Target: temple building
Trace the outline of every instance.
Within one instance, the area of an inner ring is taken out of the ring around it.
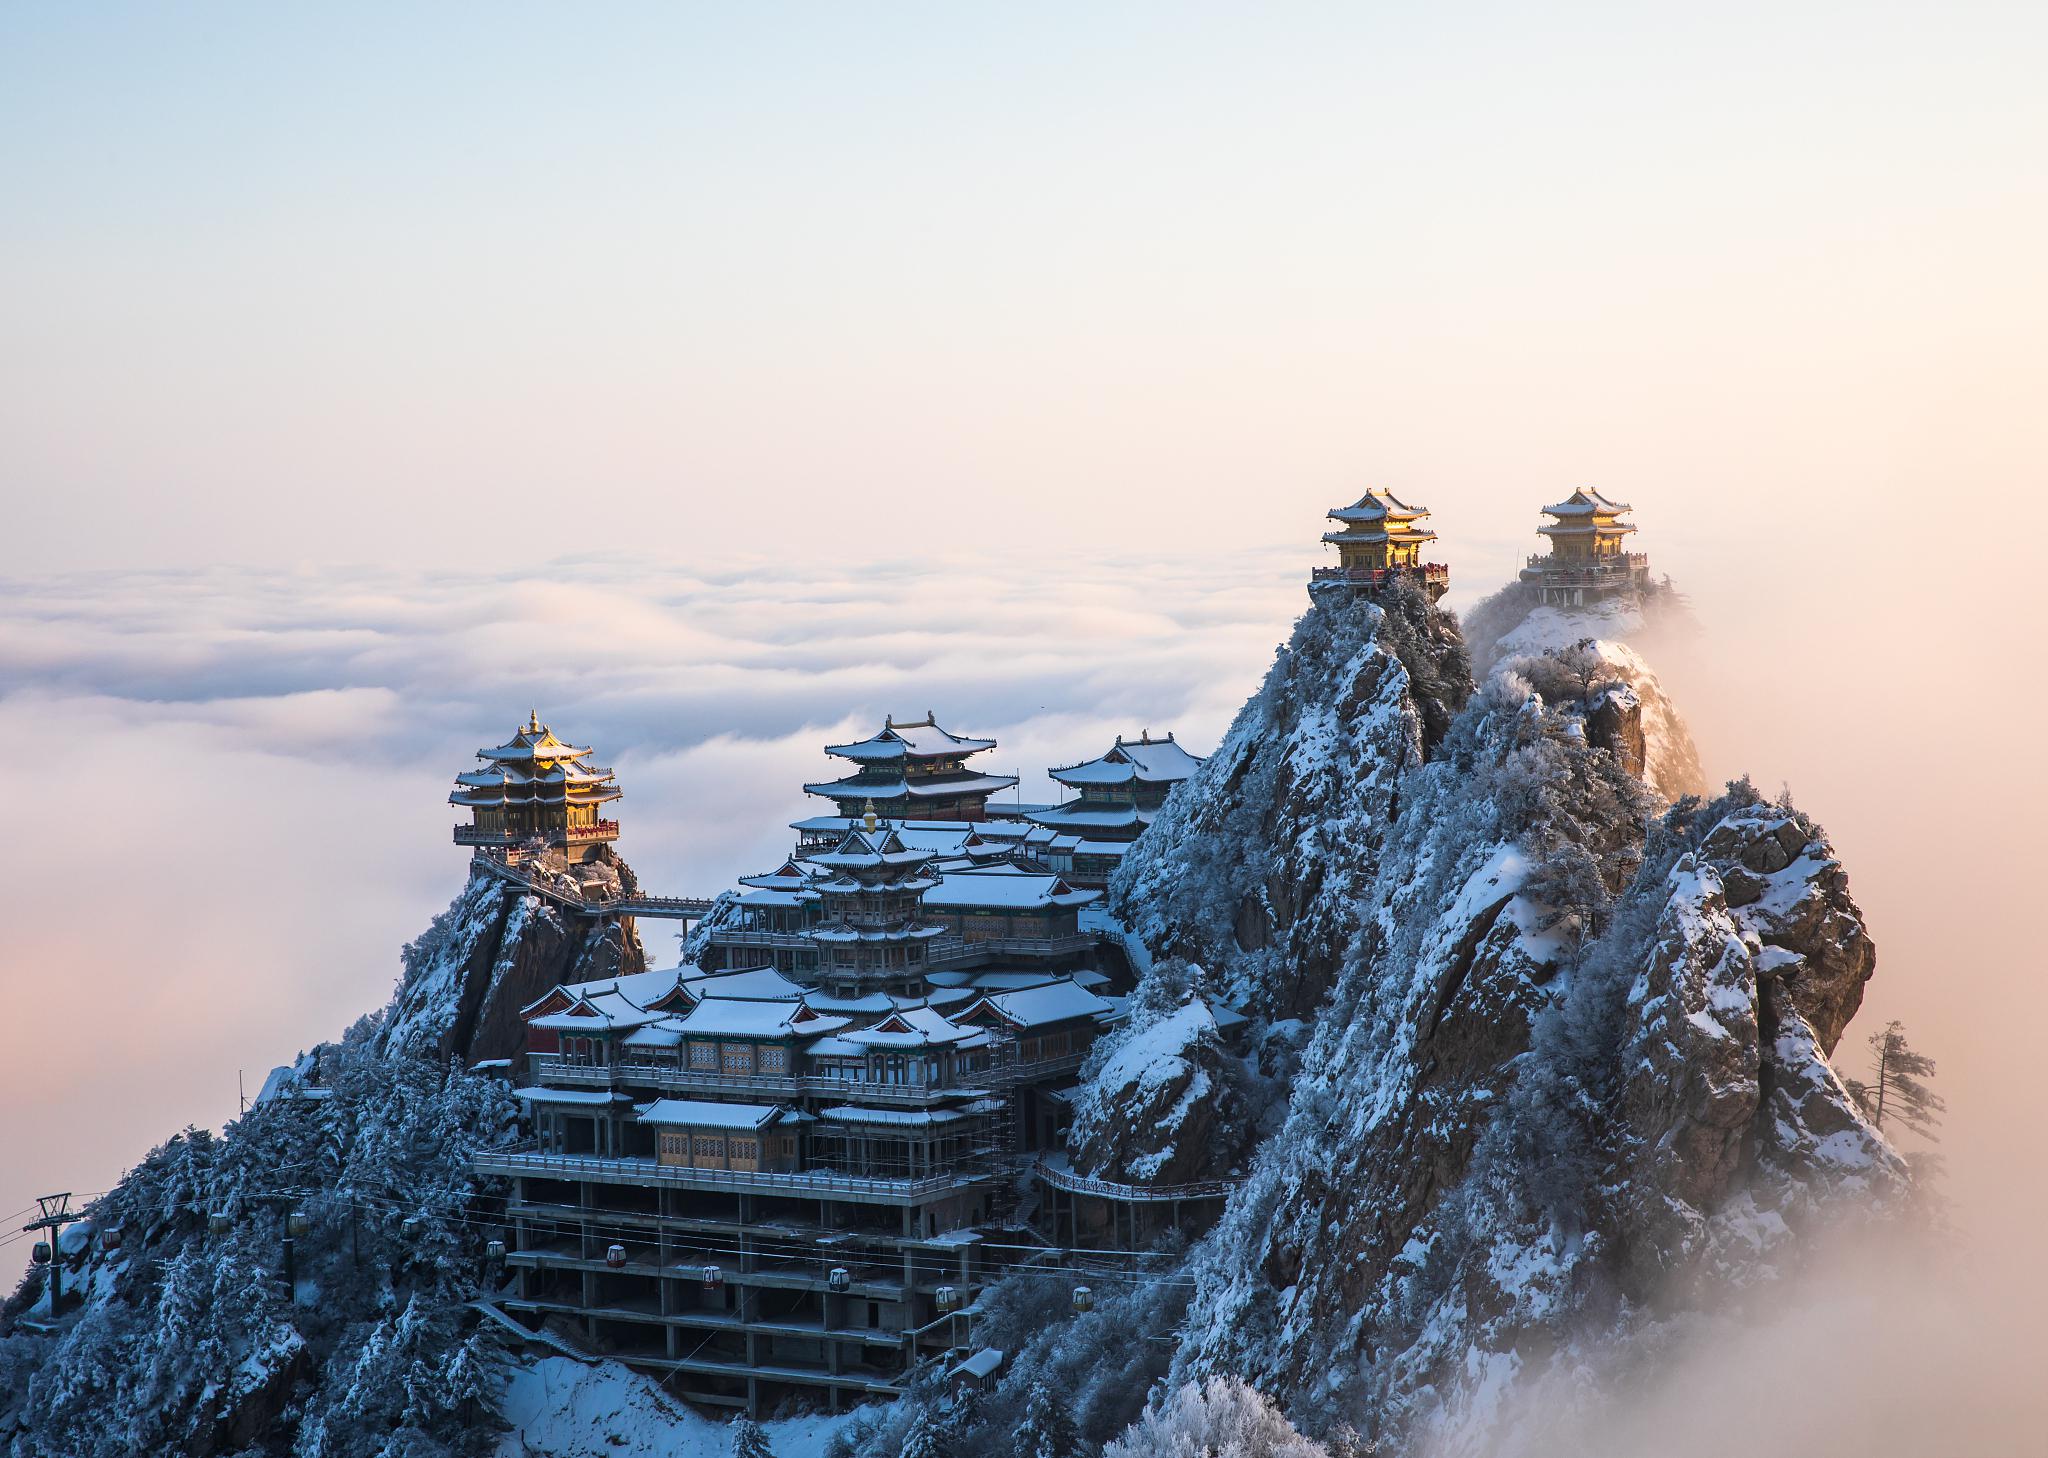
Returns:
[[[1015,786],[1015,777],[984,774],[966,766],[966,759],[996,748],[996,740],[961,737],[938,726],[929,710],[923,721],[899,723],[888,717],[882,730],[865,740],[826,747],[827,754],[853,762],[856,773],[836,781],[805,784],[805,792],[835,801],[840,817],[850,820],[861,815],[870,803],[883,818],[937,821],[979,821],[986,818],[989,795]]]
[[[1018,1171],[1059,1142],[1067,1101],[1050,1090],[1073,1077],[1097,1037],[1123,1015],[1120,1002],[1054,974],[953,974],[927,997],[834,995],[764,970],[708,975],[690,966],[556,988],[527,1007],[529,1083],[514,1090],[530,1111],[531,1144],[475,1156],[476,1172],[507,1179],[505,1285],[485,1298],[496,1318],[553,1343],[608,1357],[661,1377],[669,1391],[704,1406],[765,1413],[804,1392],[832,1407],[903,1392],[913,1368],[935,1356],[964,1356],[976,1296],[1026,1246],[997,1223],[1018,1196]]]
[[[981,1293],[1013,1264],[1045,1262],[1050,1243],[1130,1249],[1130,1241],[1220,1210],[1228,1185],[1129,1187],[1075,1173],[1063,1154],[1080,1068],[1101,1035],[1128,1016],[1129,936],[1094,905],[1102,896],[1053,867],[1086,841],[1080,832],[1008,818],[889,819],[863,799],[855,814],[800,820],[794,853],[718,901],[688,941],[684,966],[556,987],[524,1008],[527,1077],[512,1090],[525,1107],[526,1143],[475,1154],[474,1172],[507,1182],[499,1265],[478,1306],[522,1339],[626,1363],[698,1406],[758,1413],[900,1395],[933,1363],[957,1370],[989,1356],[976,1345]],[[1109,834],[1134,836],[1197,758],[1147,733],[1063,774],[1082,806],[1112,817]],[[864,776],[905,786],[925,773],[982,781],[962,764],[989,743],[953,737],[926,720],[847,747]],[[596,776],[535,722],[490,767],[515,766],[489,787],[534,779],[534,763]],[[956,812],[987,787],[950,796]]]
[[[1436,540],[1436,533],[1416,524],[1431,515],[1427,509],[1409,506],[1383,490],[1371,490],[1350,506],[1333,509],[1327,515],[1339,526],[1323,535],[1323,542],[1338,547],[1339,565],[1313,569],[1311,588],[1341,584],[1374,592],[1399,580],[1411,580],[1436,600],[1448,587],[1448,569],[1441,564],[1424,564],[1419,556],[1423,544]]]
[[[1100,891],[1079,889],[1059,876],[1012,864],[948,871],[923,898],[922,913],[964,944],[999,943],[1008,951],[1039,951],[1076,950],[1086,943],[1078,924],[1079,910],[1100,898]]]
[[[536,851],[557,850],[571,863],[588,859],[619,836],[618,821],[601,817],[602,806],[621,797],[612,772],[585,763],[594,751],[565,744],[533,715],[505,744],[476,751],[482,768],[459,774],[448,803],[472,811],[471,823],[454,827],[454,843],[489,850],[511,860]]]
[[[1130,846],[1152,822],[1173,787],[1190,777],[1203,761],[1180,746],[1170,731],[1163,739],[1155,739],[1146,731],[1135,741],[1119,735],[1110,750],[1093,760],[1048,770],[1051,779],[1076,792],[1076,797],[1059,805],[1029,813],[1029,820],[1072,842],[1061,847],[1055,864],[1078,886],[1104,886]]]
[[[1554,520],[1538,529],[1550,541],[1550,553],[1532,555],[1519,578],[1537,590],[1546,606],[1581,607],[1614,596],[1641,592],[1648,582],[1648,557],[1624,551],[1625,539],[1637,529],[1622,519],[1633,507],[1610,501],[1595,490],[1576,490],[1564,501],[1541,509]]]
[[[810,858],[825,873],[811,880],[807,889],[818,897],[818,921],[807,929],[807,936],[819,950],[813,964],[814,978],[835,992],[856,996],[869,991],[914,992],[922,990],[929,944],[944,933],[945,926],[922,915],[922,899],[939,881],[929,868],[932,852],[909,848],[894,829],[879,820],[870,807],[861,826],[849,830],[836,848]]]

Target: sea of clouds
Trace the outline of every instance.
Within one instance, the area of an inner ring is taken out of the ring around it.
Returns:
[[[0,579],[0,782],[13,828],[0,851],[0,994],[23,1035],[0,1064],[0,1107],[7,1110],[0,1216],[48,1189],[101,1190],[148,1147],[188,1123],[217,1126],[273,1066],[385,1002],[398,969],[398,951],[455,892],[465,871],[445,793],[478,746],[503,741],[531,709],[620,775],[622,851],[654,889],[708,895],[787,852],[790,821],[825,807],[799,787],[836,773],[820,747],[932,709],[947,726],[999,739],[990,769],[1021,775],[1024,799],[1049,798],[1045,767],[1098,754],[1116,733],[1175,731],[1198,752],[1212,746],[1304,604],[1300,553],[1245,552],[1181,561],[1058,548],[1054,552],[806,564],[765,556],[706,569],[650,556],[561,557],[533,569],[484,573],[319,568],[90,573]],[[671,930],[656,924],[647,938],[657,960],[673,957]],[[479,556],[546,547],[478,541]]]

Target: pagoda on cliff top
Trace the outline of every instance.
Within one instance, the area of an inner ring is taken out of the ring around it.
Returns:
[[[1624,551],[1625,538],[1637,529],[1622,519],[1633,507],[1609,500],[1596,491],[1581,489],[1562,502],[1542,508],[1543,514],[1554,519],[1538,529],[1550,542],[1550,553],[1530,556],[1520,579],[1536,589],[1545,605],[1572,607],[1642,590],[1648,582],[1648,556]]]
[[[510,860],[534,851],[560,849],[571,863],[591,859],[600,846],[618,839],[618,821],[601,817],[602,806],[621,797],[612,772],[585,763],[594,751],[565,744],[534,714],[505,744],[476,751],[482,768],[458,774],[448,803],[472,811],[472,823],[454,827],[454,843],[495,851]]]
[[[1339,526],[1323,535],[1323,542],[1338,547],[1339,563],[1334,567],[1319,567],[1313,571],[1311,589],[1327,584],[1352,586],[1372,593],[1401,580],[1410,580],[1436,600],[1448,587],[1448,569],[1441,564],[1424,564],[1419,556],[1423,544],[1436,540],[1436,533],[1417,524],[1431,515],[1426,508],[1409,506],[1385,490],[1370,490],[1351,506],[1332,509],[1327,515]]]
[[[897,722],[890,716],[881,731],[859,742],[826,746],[827,754],[853,762],[857,772],[837,781],[805,784],[806,793],[836,801],[841,818],[856,819],[870,806],[884,818],[919,821],[979,821],[987,818],[986,802],[991,795],[1018,783],[1014,777],[985,774],[966,766],[966,759],[996,748],[996,740],[963,737],[941,728],[929,710],[924,721]]]

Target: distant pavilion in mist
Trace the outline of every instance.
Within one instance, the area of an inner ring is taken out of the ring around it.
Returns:
[[[1584,606],[1612,597],[1641,592],[1648,582],[1648,556],[1624,551],[1625,540],[1637,527],[1621,518],[1633,509],[1629,504],[1613,502],[1596,491],[1581,488],[1562,502],[1541,509],[1552,521],[1538,529],[1550,541],[1550,552],[1531,556],[1520,574],[1521,581],[1536,589],[1545,605],[1564,607]]]

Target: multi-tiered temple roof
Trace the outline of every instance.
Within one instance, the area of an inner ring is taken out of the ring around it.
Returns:
[[[1634,525],[1620,519],[1633,509],[1629,504],[1610,501],[1596,491],[1581,489],[1562,502],[1542,508],[1543,513],[1556,520],[1539,528],[1539,533],[1551,538],[1554,553],[1561,555],[1610,555],[1619,551],[1624,538],[1636,530]]]
[[[1419,555],[1423,544],[1436,540],[1436,533],[1417,524],[1431,515],[1427,509],[1408,505],[1386,490],[1370,490],[1350,506],[1333,509],[1327,514],[1338,526],[1321,539],[1339,550],[1339,565],[1315,569],[1314,583],[1343,583],[1375,590],[1401,578],[1410,578],[1436,598],[1447,587],[1447,569],[1440,564],[1423,564]]]
[[[943,934],[945,926],[922,916],[922,896],[939,882],[929,868],[933,853],[908,846],[893,828],[869,815],[864,824],[848,831],[838,847],[810,858],[825,873],[808,884],[819,900],[819,921],[805,933],[819,948],[818,973],[834,989],[857,993],[873,989],[913,989],[921,984],[926,964],[924,944]]]
[[[985,819],[987,797],[1017,784],[1014,777],[985,774],[967,767],[966,760],[996,747],[996,741],[956,735],[937,725],[930,711],[925,720],[905,723],[886,718],[884,728],[864,741],[826,746],[828,754],[854,762],[857,772],[837,781],[805,784],[805,792],[836,801],[841,817],[857,817],[870,804],[883,816],[916,820],[967,821]]]
[[[1550,553],[1531,556],[1520,575],[1523,582],[1536,588],[1547,605],[1578,606],[1603,598],[1641,590],[1648,582],[1648,559],[1642,554],[1623,551],[1625,539],[1637,529],[1622,518],[1633,509],[1629,504],[1611,501],[1596,491],[1581,488],[1562,502],[1541,508],[1552,520],[1539,528],[1539,533],[1550,539]]]
[[[511,852],[532,847],[582,849],[617,839],[618,822],[602,818],[600,807],[621,797],[612,772],[586,763],[593,750],[565,743],[537,719],[537,711],[505,744],[476,751],[481,768],[458,774],[448,803],[472,811],[472,824],[455,828],[455,843]]]
[[[1028,812],[1033,823],[1074,840],[1066,855],[1074,877],[1080,884],[1103,885],[1132,843],[1150,825],[1172,787],[1190,777],[1203,761],[1180,746],[1172,734],[1156,740],[1146,731],[1135,741],[1119,735],[1110,750],[1090,761],[1048,770],[1049,777],[1077,792],[1076,797],[1057,806]]]

